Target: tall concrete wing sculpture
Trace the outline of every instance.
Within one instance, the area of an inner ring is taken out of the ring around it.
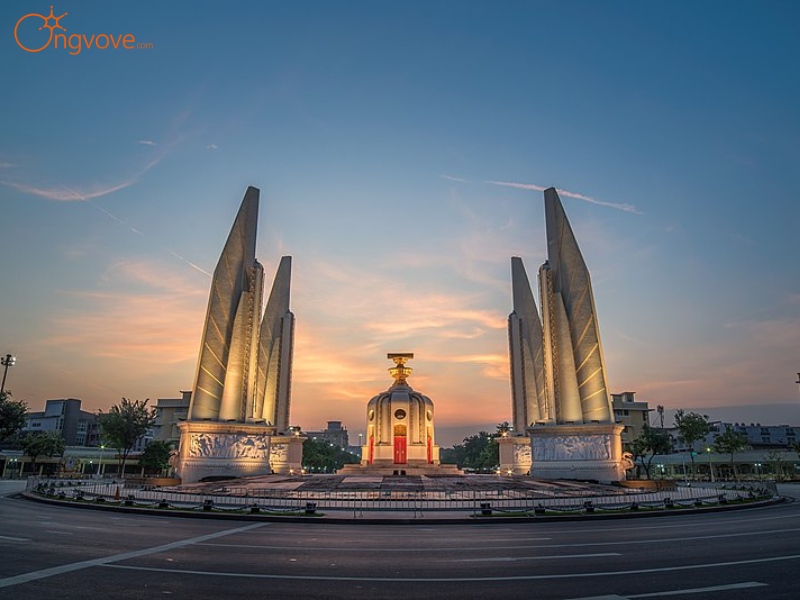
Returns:
[[[560,420],[566,422],[595,422],[614,423],[613,412],[605,376],[605,367],[593,294],[589,272],[559,198],[554,187],[544,191],[549,265],[543,266],[540,282],[543,300],[550,310],[548,316],[552,321],[545,334],[551,337],[550,346],[560,352],[553,358],[554,380],[558,382],[564,381],[560,390],[562,397],[555,400],[564,413]]]
[[[513,409],[513,426],[516,431],[521,432],[536,421],[550,419],[553,409],[548,405],[545,389],[543,332],[541,322],[524,265],[521,258],[512,256],[512,272],[513,311],[509,316],[509,345],[510,349]]]
[[[264,313],[258,345],[258,353],[256,393],[253,409],[255,419],[265,420],[269,424],[274,424],[278,431],[285,431],[289,425],[289,418],[294,327],[294,316],[290,310],[291,256],[282,257]]]
[[[500,440],[501,468],[545,478],[590,479],[604,481],[623,479],[625,462],[622,457],[620,434],[622,427],[615,424],[606,378],[604,361],[590,275],[556,190],[550,188],[544,191],[548,254],[548,259],[539,270],[541,321],[536,308],[530,284],[520,258],[512,257],[512,282],[514,309],[509,318],[509,333],[514,424],[517,435]]]
[[[263,269],[255,257],[259,196],[259,189],[248,187],[213,275],[199,356],[187,420],[180,424],[181,436],[177,471],[185,483],[209,476],[239,476],[289,471],[301,467],[303,439],[288,432],[294,325],[294,317],[289,308],[291,268],[291,257],[282,257],[262,321]]]
[[[252,330],[256,311],[260,311],[260,298],[263,281],[263,272],[255,259],[256,231],[258,218],[259,190],[249,186],[242,202],[212,277],[209,299],[189,413],[189,420],[244,420],[242,414],[235,414],[242,399],[234,397],[243,392],[243,379],[247,370],[244,366],[250,346],[242,340],[248,329]],[[227,389],[227,397],[223,403],[223,395]]]

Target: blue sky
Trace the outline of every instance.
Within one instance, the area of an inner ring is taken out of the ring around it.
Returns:
[[[354,434],[363,428],[365,401],[389,384],[385,352],[415,351],[413,384],[436,402],[439,443],[450,445],[465,433],[511,418],[505,321],[511,307],[509,256],[522,255],[531,277],[545,257],[542,187],[561,187],[563,202],[591,271],[612,391],[634,390],[652,405],[700,409],[717,419],[798,423],[796,373],[800,368],[800,278],[797,271],[800,171],[799,5],[793,2],[234,2],[53,2],[65,35],[129,34],[152,48],[23,51],[14,39],[14,26],[25,13],[49,14],[50,3],[11,0],[0,5],[0,238],[2,294],[0,352],[19,356],[7,386],[34,408],[49,398],[79,396],[89,409],[105,408],[125,398],[171,397],[192,385],[209,279],[246,185],[262,188],[258,255],[270,280],[282,254],[294,255],[293,308],[298,320],[292,419],[309,430],[340,419]],[[29,48],[48,39],[38,18],[22,22],[18,35]]]

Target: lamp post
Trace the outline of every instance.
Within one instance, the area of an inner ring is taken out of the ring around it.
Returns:
[[[0,384],[0,395],[4,392],[7,375],[9,366],[13,366],[16,362],[16,357],[8,353],[5,357],[0,358],[0,362],[4,367],[4,371],[2,379],[2,384]]]
[[[754,466],[755,467],[759,483],[761,480],[761,470],[762,464],[760,463],[755,463]]]
[[[714,472],[711,457],[711,448],[707,446],[706,451],[706,452],[708,456],[709,470],[710,476],[710,480],[712,483],[715,482]]]

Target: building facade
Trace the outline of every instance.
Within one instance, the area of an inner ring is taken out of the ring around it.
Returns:
[[[55,432],[59,433],[67,446],[97,446],[101,445],[99,427],[98,414],[81,410],[82,400],[73,398],[46,400],[44,411],[32,411],[27,413],[25,426],[22,433]]]
[[[306,434],[309,439],[319,440],[336,445],[342,449],[347,450],[349,446],[349,435],[346,427],[343,427],[341,421],[328,421],[325,429],[314,431],[307,431]]]
[[[616,423],[622,425],[624,428],[621,434],[623,448],[627,450],[630,444],[638,438],[642,432],[645,425],[649,423],[649,414],[651,410],[647,402],[639,401],[635,401],[635,392],[622,392],[612,394],[612,406]]]
[[[177,445],[180,439],[180,434],[179,423],[187,420],[191,396],[191,391],[181,391],[181,398],[158,398],[155,407],[156,422],[153,429],[155,440],[169,442]]]

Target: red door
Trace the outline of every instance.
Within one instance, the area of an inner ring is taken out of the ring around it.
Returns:
[[[406,464],[406,451],[407,449],[406,444],[407,436],[395,436],[394,441],[394,464]]]
[[[431,464],[433,463],[432,452],[432,438],[429,434],[429,436],[427,436],[427,461],[430,465]]]
[[[374,437],[370,435],[368,445],[368,464],[373,464],[374,458]]]

